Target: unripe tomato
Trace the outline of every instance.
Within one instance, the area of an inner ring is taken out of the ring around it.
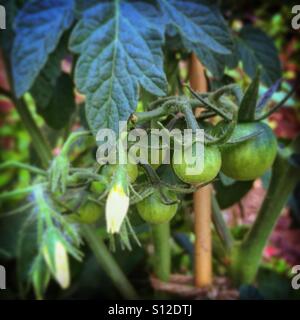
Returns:
[[[130,183],[132,183],[137,179],[138,175],[138,167],[136,164],[128,163],[126,166],[127,173],[129,180]],[[113,165],[106,165],[102,168],[101,173],[105,176],[110,179],[116,171],[117,165],[115,164],[111,164]]]
[[[220,170],[221,166],[221,154],[217,146],[204,146],[204,164],[202,172],[199,172],[196,163],[190,164],[188,163],[193,161],[185,158],[183,153],[181,154],[182,158],[182,162],[178,164],[179,160],[179,154],[175,152],[173,158],[172,163],[173,169],[176,175],[184,182],[190,184],[200,184],[205,183],[215,178]],[[197,146],[194,143],[192,147],[193,149]],[[191,152],[187,153],[191,155]]]
[[[78,210],[74,213],[68,216],[71,220],[77,222],[81,223],[92,224],[96,222],[103,216],[104,212],[104,208],[93,201],[89,200],[87,200],[84,204],[80,206]]]
[[[100,181],[93,181],[91,184],[90,189],[92,192],[98,195],[102,193],[106,190],[107,184],[104,183]]]
[[[277,151],[277,141],[271,128],[267,124],[259,122],[255,122],[251,123],[242,123],[237,125],[232,136],[233,139],[239,139],[251,134],[261,132],[261,133],[251,139],[233,144],[226,144],[221,147],[222,161],[222,170],[227,176],[237,180],[253,180],[263,175],[272,165],[275,159]]]
[[[137,203],[137,209],[141,217],[147,222],[153,224],[158,224],[170,221],[174,216],[178,208],[178,204],[167,205],[162,202],[159,192],[155,190],[155,192],[146,198],[141,201]],[[176,194],[170,191],[164,191],[166,195],[169,199],[176,200],[177,198]]]

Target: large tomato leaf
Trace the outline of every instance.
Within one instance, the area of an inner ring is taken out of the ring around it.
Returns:
[[[16,29],[16,34],[13,46],[12,55],[12,63],[14,83],[16,95],[19,97],[29,90],[42,69],[46,63],[50,54],[54,51],[64,31],[70,27],[74,18],[74,0],[46,0],[42,1],[34,0],[26,3],[18,15],[15,21]]]
[[[78,88],[87,97],[86,109],[87,119],[92,130],[95,134],[100,128],[111,128],[117,131],[119,127],[119,121],[127,120],[136,107],[138,99],[138,84],[154,95],[163,96],[167,90],[167,84],[163,69],[163,57],[161,47],[163,43],[163,29],[158,27],[153,16],[158,14],[155,7],[144,1],[137,2],[115,1],[104,1],[84,11],[82,18],[73,31],[70,41],[70,49],[80,54],[75,73],[75,81]]]
[[[272,86],[281,76],[281,67],[277,50],[271,38],[270,38],[261,30],[257,28],[250,26],[244,26],[240,32],[238,37],[236,38],[239,55],[242,61],[244,69],[248,75],[252,78],[254,77],[258,66],[261,66],[261,78],[264,83],[268,86]]]
[[[231,53],[232,45],[232,39],[225,21],[219,11],[218,7],[214,4],[210,4],[206,1],[195,1],[191,0],[187,1],[175,0],[158,0],[162,11],[164,15],[165,24],[174,28],[179,33],[186,48],[191,51],[195,52],[203,64],[217,77],[221,77],[225,66],[225,60],[224,55],[227,55]]]

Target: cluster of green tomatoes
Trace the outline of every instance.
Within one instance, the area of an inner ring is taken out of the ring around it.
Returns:
[[[183,159],[179,165],[174,152],[171,166],[176,176],[185,184],[195,186],[202,185],[214,180],[221,170],[227,176],[233,179],[242,181],[255,179],[262,176],[272,165],[275,159],[277,151],[277,141],[270,127],[265,122],[251,122],[247,123],[240,123],[236,125],[231,135],[231,140],[241,142],[231,143],[226,143],[218,145],[204,145],[204,166],[202,172],[197,172],[197,168],[186,156],[181,158]],[[157,224],[166,222],[172,219],[178,208],[177,197],[177,193],[171,190],[164,190],[168,199],[174,200],[169,204],[162,201],[160,192],[156,189],[154,192],[136,204],[137,210],[142,219],[151,224]],[[78,222],[85,223],[94,223],[103,215],[104,209],[96,203],[91,201],[87,201],[70,217]],[[139,164],[127,164],[126,167],[129,183],[134,183],[140,174]],[[100,168],[100,174],[111,180],[116,170],[116,165],[112,165],[106,164]],[[101,194],[105,188],[103,182],[95,181],[91,183],[90,191],[96,194]],[[155,171],[160,164],[150,165]],[[190,148],[195,148],[196,144],[192,144]],[[251,138],[243,140],[243,137],[251,137]],[[218,127],[222,126],[221,122]]]

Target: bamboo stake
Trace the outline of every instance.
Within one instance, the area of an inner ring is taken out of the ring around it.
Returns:
[[[210,185],[207,186],[196,191],[193,196],[194,201],[195,233],[195,240],[194,265],[195,287],[209,287],[212,283],[212,256],[211,233],[211,196],[212,190]],[[204,68],[194,53],[192,54],[190,59],[189,72],[190,85],[195,90],[199,92],[207,92],[207,82],[205,77]],[[200,107],[197,112],[201,112]]]

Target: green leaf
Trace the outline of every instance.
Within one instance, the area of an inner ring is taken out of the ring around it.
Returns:
[[[85,11],[82,18],[73,30],[70,41],[70,49],[80,54],[75,73],[75,81],[78,88],[87,98],[86,109],[87,119],[92,130],[95,134],[100,128],[111,128],[117,131],[119,121],[126,121],[136,108],[138,99],[138,84],[154,95],[163,96],[167,90],[166,78],[163,72],[163,59],[161,47],[163,43],[163,30],[154,23],[153,16],[158,14],[154,6],[142,1],[132,3],[125,1],[116,1],[103,1]]]
[[[35,259],[33,265],[32,264],[31,274],[32,282],[35,294],[37,299],[43,299],[44,294],[46,290],[50,280],[50,273],[44,260],[42,256],[43,255],[38,255]]]
[[[46,64],[36,79],[31,89],[31,93],[35,100],[37,107],[42,110],[46,108],[50,102],[54,90],[58,79],[62,72],[61,67],[61,61],[65,56],[67,52],[67,43],[65,37],[63,37],[54,52],[50,55]]]
[[[17,242],[16,252],[17,256],[17,274],[18,280],[20,284],[20,288],[24,295],[28,291],[29,285],[30,280],[28,276],[32,267],[32,263],[38,253],[38,249],[37,232],[35,220],[32,215],[28,215],[22,225],[18,233]]]
[[[255,114],[257,103],[259,91],[260,75],[260,67],[257,71],[255,76],[253,80],[247,89],[242,100],[239,108],[238,117],[239,122],[246,122],[253,121],[255,118]]]
[[[243,67],[247,74],[252,78],[254,77],[258,66],[262,67],[261,77],[263,82],[268,86],[270,86],[281,77],[281,67],[277,50],[271,38],[270,38],[261,30],[257,28],[250,26],[246,26],[241,29],[238,39],[236,39],[238,48],[239,56],[243,63]]]
[[[225,55],[231,54],[232,44],[232,40],[226,24],[217,6],[206,1],[195,1],[191,0],[187,1],[173,0],[158,0],[159,3],[164,15],[165,23],[174,27],[181,37],[184,45],[188,50],[195,52],[203,64],[217,77],[221,77],[225,66]]]
[[[56,250],[57,250],[56,246],[58,242],[63,243],[64,243],[64,241],[61,236],[57,229],[53,227],[50,227],[44,231],[43,240],[41,246],[41,251],[43,255],[45,261],[47,265],[51,272],[55,275],[57,267],[56,254]]]
[[[274,94],[278,89],[280,85],[281,81],[281,79],[278,79],[260,98],[257,104],[256,111],[256,112],[260,112],[267,104],[271,99]]]
[[[16,95],[19,97],[29,90],[37,76],[45,65],[49,56],[55,49],[64,31],[70,27],[74,18],[73,8],[74,4],[73,0],[46,0],[42,1],[36,0],[27,2],[19,13],[15,21],[16,29],[16,35],[13,46],[12,55],[12,63],[14,83]]]
[[[221,209],[223,209],[227,208],[231,206],[243,198],[250,190],[252,186],[253,182],[254,181],[236,181],[232,184],[228,185],[224,185],[221,181],[217,181],[213,184],[216,190],[216,197]]]
[[[230,52],[227,46],[231,46],[231,40],[228,33],[227,27],[221,15],[220,14],[217,6],[209,4],[205,1],[195,1],[191,0],[187,1],[173,0],[158,0],[159,3],[164,15],[166,25],[173,25],[184,39],[195,44],[202,45],[217,53],[224,54],[229,54]]]
[[[61,153],[53,159],[49,170],[50,186],[52,192],[63,193],[65,192],[66,188],[67,178],[69,173],[69,169],[70,165],[69,160],[67,156]]]
[[[47,124],[51,127],[57,130],[64,128],[69,122],[72,115],[76,108],[73,82],[71,78],[68,74],[63,73],[57,80],[53,93],[48,104],[45,108],[38,107],[38,111],[44,118]]]

